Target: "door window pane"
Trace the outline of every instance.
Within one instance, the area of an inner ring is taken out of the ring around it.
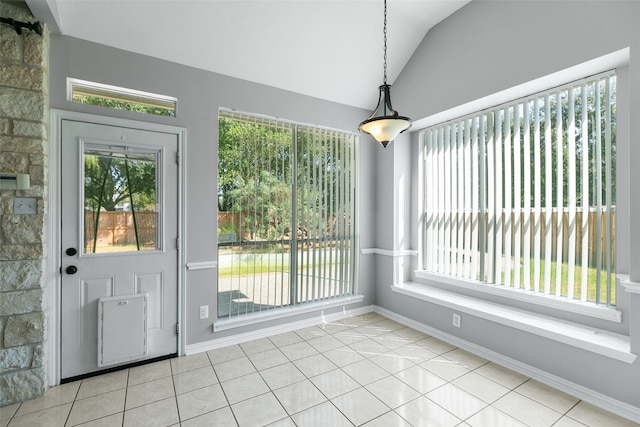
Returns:
[[[160,249],[158,223],[159,225],[158,178],[158,152],[154,151],[115,147],[106,147],[87,143],[84,150],[83,157],[84,184],[83,193],[84,202],[83,247],[85,254],[146,251]]]

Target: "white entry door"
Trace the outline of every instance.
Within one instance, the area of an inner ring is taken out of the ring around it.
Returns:
[[[177,353],[178,269],[178,171],[177,162],[178,136],[172,134],[67,120],[63,120],[61,131],[61,245],[61,288],[61,378],[65,379],[99,371],[98,352],[98,298],[148,293],[146,343],[148,354],[139,360],[149,359]],[[122,343],[130,342],[129,330],[121,330]]]

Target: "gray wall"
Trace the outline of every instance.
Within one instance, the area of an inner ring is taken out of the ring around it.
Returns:
[[[619,95],[618,144],[618,165],[627,161],[618,177],[618,210],[621,214],[618,225],[618,272],[630,272],[633,281],[640,281],[640,265],[629,261],[640,259],[640,229],[628,219],[640,216],[640,198],[628,183],[640,181],[640,171],[629,166],[640,159],[640,144],[633,144],[640,136],[640,122],[628,118],[640,116],[640,72],[636,52],[640,47],[640,2],[598,1],[476,1],[471,2],[434,28],[428,33],[394,85],[394,106],[403,114],[418,120],[627,47],[631,48],[631,62],[624,72],[629,74],[630,90]],[[377,265],[375,304],[445,332],[640,408],[640,362],[629,365],[468,315],[463,329],[454,329],[451,324],[451,310],[392,292],[389,287],[394,280],[392,262],[385,260]],[[413,129],[410,151],[393,143],[394,156],[379,155],[377,163],[379,169],[395,169],[397,177],[403,172],[411,175],[411,186],[401,186],[396,177],[393,213],[379,198],[376,205],[378,225],[391,223],[399,210],[411,210],[412,216],[409,248],[417,249],[417,160],[418,152],[417,129]],[[602,322],[566,315],[567,319],[581,321],[620,332],[637,331],[638,325],[628,323],[628,310],[640,310],[639,305],[629,307],[629,295],[618,288],[619,305],[623,308],[624,324],[607,326]],[[381,248],[401,247],[401,237],[396,233],[391,240],[376,241]],[[390,184],[385,182],[385,188],[390,191]],[[624,102],[628,111],[622,111]]]
[[[187,173],[186,262],[207,262],[217,260],[216,236],[217,228],[217,168],[218,108],[223,107],[340,129],[355,131],[359,122],[368,115],[367,111],[261,85],[65,36],[52,36],[50,62],[51,108],[105,115],[179,126],[187,128],[187,156],[185,165]],[[65,88],[67,76],[76,78],[178,97],[177,118],[159,117],[67,102]],[[211,326],[216,316],[216,270],[187,271],[186,293],[187,344],[193,344],[236,333],[250,331],[249,327],[213,334]],[[358,208],[361,212],[360,233],[362,247],[371,247],[373,236],[373,179],[374,146],[362,137],[360,153],[360,200]],[[373,288],[370,284],[371,257],[362,257],[359,292],[367,297],[360,305],[370,305],[373,301]],[[210,318],[205,320],[198,319],[198,307],[206,303],[210,305]],[[281,322],[267,322],[255,327],[272,326]],[[305,315],[285,320],[300,320]]]

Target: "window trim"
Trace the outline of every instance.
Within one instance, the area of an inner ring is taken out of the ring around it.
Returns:
[[[276,320],[300,314],[321,311],[328,309],[360,303],[364,300],[364,295],[359,293],[358,278],[360,241],[359,236],[359,212],[360,162],[359,133],[352,131],[303,122],[230,108],[218,107],[218,121],[221,116],[237,119],[248,118],[252,121],[278,122],[278,124],[291,127],[293,137],[297,133],[299,128],[308,128],[331,133],[335,132],[354,137],[352,150],[354,171],[353,176],[353,200],[352,213],[354,218],[353,233],[350,239],[352,244],[350,259],[350,290],[348,294],[285,305],[264,311],[260,311],[237,315],[220,317],[216,316],[213,326],[214,332],[247,326],[267,321]],[[297,277],[295,267],[289,277]],[[293,216],[296,216],[296,209],[292,206]],[[219,291],[216,285],[216,297]],[[220,268],[219,261],[215,267]],[[294,150],[297,145],[293,143]],[[216,251],[220,250],[218,244]],[[219,271],[216,277],[219,278]]]
[[[622,312],[613,306],[608,307],[589,302],[581,302],[577,300],[571,300],[564,298],[559,298],[552,295],[546,295],[502,285],[486,283],[474,280],[468,280],[431,273],[423,270],[414,270],[415,277],[429,282],[441,284],[479,293],[537,305],[565,312],[582,315],[608,321],[615,323],[622,323]]]
[[[522,84],[429,116],[414,122],[415,132],[420,147],[416,156],[418,177],[416,204],[414,208],[418,219],[415,224],[417,235],[422,236],[425,225],[422,220],[421,212],[425,197],[421,178],[424,174],[423,153],[424,130],[431,127],[484,111],[525,98],[532,94],[548,92],[557,87],[613,70],[618,75],[618,69],[628,67],[630,60],[630,47],[622,49],[577,65]],[[426,287],[433,285],[444,285],[479,293],[479,301],[485,301],[482,295],[499,297],[532,304],[561,312],[576,314],[620,324],[623,323],[623,315],[627,316],[628,307],[624,303],[614,306],[599,306],[590,302],[573,301],[565,298],[558,298],[553,295],[538,294],[505,286],[431,273],[422,269],[422,254],[424,250],[423,239],[418,238],[417,269],[413,269],[413,277],[417,280],[416,284],[421,284]],[[628,274],[617,260],[615,269],[616,279],[613,286],[619,287],[619,277]],[[616,252],[627,241],[623,238],[619,239],[616,235]],[[618,186],[618,191],[624,190],[629,183]],[[618,126],[619,137],[622,130],[622,136],[629,135]],[[625,202],[617,204],[623,209]],[[392,286],[403,286],[401,282]],[[618,85],[622,81],[629,82],[625,79],[618,81]],[[623,221],[628,227],[629,222]],[[626,174],[623,179],[629,179]]]
[[[155,107],[173,111],[173,117],[177,117],[177,107],[178,99],[175,97],[111,85],[67,77],[67,102],[79,103],[73,99],[75,93],[79,92],[97,97],[142,105],[150,107]],[[124,109],[123,111],[138,112],[136,111]],[[158,114],[144,112],[143,114],[149,114],[156,115]]]

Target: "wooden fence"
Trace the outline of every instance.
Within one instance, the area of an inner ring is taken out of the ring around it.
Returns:
[[[157,236],[156,232],[157,212],[135,212],[136,226],[134,227],[133,212],[121,212],[103,211],[99,213],[97,239],[96,247],[104,247],[128,245],[136,245],[136,227],[140,246],[145,248],[156,247],[156,242]],[[85,248],[93,249],[96,217],[97,212],[93,211],[85,211]]]

